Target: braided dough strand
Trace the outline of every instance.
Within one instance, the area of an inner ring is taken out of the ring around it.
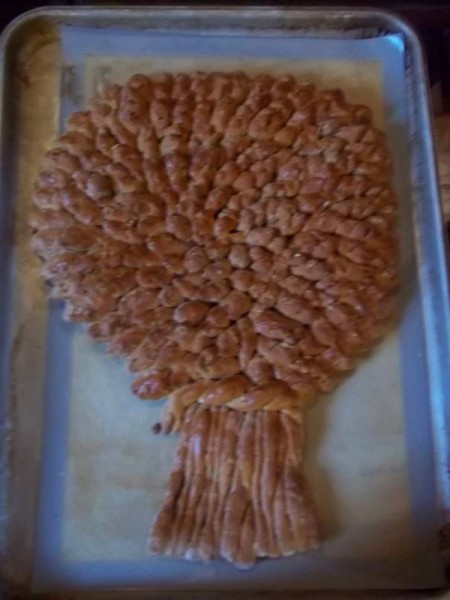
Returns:
[[[238,375],[216,382],[210,382],[202,381],[186,385],[171,393],[164,408],[162,423],[162,432],[167,433],[179,430],[183,421],[184,415],[189,406],[195,403],[211,406],[222,406],[242,412],[249,412],[254,410],[279,411],[297,420],[298,409],[305,406],[313,399],[313,395],[300,395],[281,382],[277,382],[257,387],[253,384],[243,375]]]

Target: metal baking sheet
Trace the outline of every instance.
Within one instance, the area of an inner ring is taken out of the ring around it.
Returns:
[[[162,495],[175,439],[153,439],[150,429],[160,407],[138,402],[128,391],[129,378],[120,362],[106,355],[100,347],[90,345],[79,328],[61,322],[61,305],[46,303],[36,276],[36,264],[26,248],[26,229],[23,224],[29,202],[24,188],[21,209],[16,211],[15,269],[13,337],[17,351],[13,354],[16,394],[30,393],[21,382],[27,380],[26,362],[35,357],[37,383],[46,372],[45,385],[32,391],[45,405],[38,519],[34,547],[34,583],[39,589],[144,587],[176,589],[361,588],[435,587],[443,584],[443,570],[437,547],[438,499],[445,510],[445,489],[439,468],[444,454],[436,424],[447,427],[439,401],[443,379],[438,364],[448,350],[446,306],[439,305],[441,330],[431,329],[442,289],[437,285],[435,272],[443,258],[438,239],[424,244],[426,234],[437,233],[438,216],[432,171],[423,180],[423,161],[417,144],[410,146],[413,125],[417,126],[426,107],[411,95],[411,40],[402,32],[351,40],[351,28],[342,35],[332,28],[306,33],[308,11],[295,11],[301,31],[280,27],[287,19],[282,11],[244,10],[238,28],[208,30],[198,25],[198,17],[184,15],[174,31],[174,11],[161,12],[148,21],[154,30],[96,29],[106,14],[98,11],[86,28],[58,27],[50,43],[57,56],[52,112],[52,134],[67,113],[82,105],[99,80],[119,81],[135,71],[205,68],[235,68],[237,63],[246,70],[285,71],[318,79],[318,85],[343,87],[351,100],[372,104],[377,124],[385,127],[394,158],[395,186],[400,200],[401,266],[402,291],[399,325],[344,384],[309,413],[308,476],[317,500],[327,540],[321,552],[275,561],[263,561],[249,573],[240,573],[222,562],[205,566],[171,559],[144,557],[143,548],[151,515]],[[244,24],[259,15],[269,20],[270,29],[243,31]],[[37,117],[36,107],[25,106],[22,122]],[[27,164],[32,176],[40,146]],[[436,358],[436,332],[441,336],[438,358],[430,366],[430,357]],[[33,353],[20,341],[35,339]],[[45,99],[40,98],[40,109],[49,112]],[[88,14],[78,13],[80,25]],[[113,25],[123,25],[126,18],[118,19]],[[132,11],[126,15],[136,27]],[[359,26],[375,22],[363,18]],[[154,31],[158,24],[166,30]]]

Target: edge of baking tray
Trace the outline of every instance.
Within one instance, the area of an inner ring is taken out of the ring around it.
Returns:
[[[447,545],[450,532],[450,406],[448,395],[450,387],[450,258],[448,238],[443,216],[438,179],[428,74],[423,47],[414,29],[404,19],[398,19],[407,38],[406,70],[410,78],[407,92],[411,107],[410,121],[413,126],[411,133],[411,141],[416,150],[412,155],[413,183],[413,192],[421,196],[416,206],[415,227],[419,280],[422,296],[428,364],[428,373],[435,455],[436,476],[442,533],[446,533]],[[450,546],[442,549],[448,551]]]
[[[6,517],[9,483],[7,466],[14,466],[9,457],[9,411],[11,407],[8,383],[10,334],[8,320],[12,306],[10,294],[12,277],[10,263],[13,234],[11,225],[13,189],[10,167],[8,144],[14,134],[14,123],[10,123],[8,109],[11,105],[11,87],[6,94],[5,83],[12,77],[6,69],[28,27],[44,22],[57,26],[61,24],[88,25],[102,28],[122,26],[144,29],[150,27],[168,29],[180,25],[179,20],[187,20],[192,28],[203,22],[211,29],[223,26],[222,19],[226,17],[227,27],[242,28],[247,24],[260,31],[278,29],[301,30],[301,36],[332,36],[335,29],[353,34],[364,31],[358,37],[370,37],[391,32],[402,33],[406,43],[410,98],[414,113],[409,118],[415,125],[412,137],[416,166],[421,168],[414,187],[420,198],[415,216],[417,245],[419,252],[419,276],[424,309],[425,333],[429,364],[429,383],[431,394],[436,471],[443,525],[450,522],[450,406],[445,395],[450,386],[450,324],[448,254],[439,198],[426,69],[422,47],[416,32],[402,17],[385,10],[374,9],[295,7],[226,7],[218,5],[205,8],[200,6],[117,7],[42,7],[25,13],[14,20],[0,37],[0,99],[1,137],[0,160],[1,169],[0,272],[6,275],[6,280],[0,291],[0,525],[0,561],[5,565],[4,544],[10,524]],[[3,578],[8,579],[8,571],[2,571]],[[26,573],[22,584],[28,585]],[[31,552],[28,560],[31,568],[32,558]],[[35,531],[29,531],[30,540]]]
[[[301,35],[316,35],[319,29],[322,35],[332,35],[332,30],[338,25],[342,36],[342,30],[354,31],[359,27],[367,33],[361,37],[367,37],[395,27],[396,31],[404,34],[415,47],[420,48],[421,43],[412,25],[404,18],[392,11],[383,8],[345,7],[283,6],[259,5],[227,6],[219,3],[209,5],[182,5],[130,6],[123,5],[109,6],[88,5],[75,7],[69,6],[43,6],[24,12],[9,23],[0,36],[0,48],[4,50],[18,30],[37,20],[51,20],[57,25],[69,18],[75,20],[74,25],[81,26],[86,23],[91,26],[94,18],[96,28],[112,27],[118,24],[140,29],[179,26],[179,19],[190,19],[190,27],[195,27],[199,22],[207,20],[209,29],[214,29],[216,21],[219,26],[225,16],[228,20],[227,27],[232,25],[244,27],[248,30],[249,26],[242,25],[242,20],[251,16],[264,17],[276,22],[269,23],[264,29],[282,28],[293,31],[302,29]],[[252,28],[261,31],[261,22]],[[304,20],[303,27],[299,27],[298,20]],[[152,18],[157,18],[159,23],[151,22]]]

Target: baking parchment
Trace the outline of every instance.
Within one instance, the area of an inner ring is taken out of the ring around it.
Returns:
[[[145,72],[240,69],[249,72],[291,73],[315,82],[320,87],[342,87],[350,101],[371,106],[376,124],[386,130],[394,159],[395,184],[400,203],[401,291],[399,324],[332,396],[324,397],[308,414],[307,477],[317,504],[325,542],[320,551],[277,560],[261,561],[253,570],[241,573],[223,561],[207,565],[145,555],[144,548],[152,515],[162,499],[177,439],[153,435],[150,426],[159,419],[161,403],[141,403],[129,391],[130,378],[121,360],[108,356],[102,347],[90,343],[81,328],[62,322],[62,305],[51,302],[49,317],[46,428],[36,557],[35,586],[40,589],[52,587],[147,586],[157,588],[367,588],[428,587],[442,583],[442,570],[437,551],[434,484],[421,308],[416,279],[407,149],[408,137],[403,44],[399,35],[362,40],[303,39],[290,33],[284,36],[185,34],[66,28],[61,33],[64,62],[61,107],[62,120],[72,111],[83,106],[101,82],[124,82],[133,72]]]

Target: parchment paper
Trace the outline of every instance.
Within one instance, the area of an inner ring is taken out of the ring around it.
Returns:
[[[101,346],[91,345],[81,328],[61,323],[61,306],[51,305],[49,361],[58,377],[48,377],[47,443],[41,503],[36,583],[42,587],[51,584],[82,586],[150,585],[159,588],[217,587],[280,588],[421,587],[440,583],[442,574],[437,556],[432,508],[434,500],[432,472],[427,458],[417,458],[427,451],[430,439],[424,434],[419,452],[406,443],[414,429],[405,425],[412,410],[420,418],[420,395],[425,383],[423,355],[409,347],[412,340],[421,338],[419,306],[415,299],[414,258],[405,176],[407,164],[394,155],[397,187],[401,202],[401,264],[403,288],[400,324],[332,395],[322,398],[308,414],[307,477],[318,507],[325,543],[319,552],[260,562],[253,570],[242,574],[223,562],[206,565],[165,558],[145,557],[144,547],[152,515],[162,499],[177,439],[152,435],[151,425],[159,419],[161,403],[141,403],[129,391],[130,378],[121,360],[107,355]],[[232,44],[228,38],[186,35],[136,34],[64,30],[63,45],[66,64],[62,116],[83,105],[102,81],[122,83],[133,73],[242,69],[248,72],[291,73],[325,87],[341,87],[351,101],[371,106],[376,124],[387,129],[391,146],[401,127],[406,140],[403,70],[402,40],[385,38],[373,40],[316,40],[233,37]],[[395,80],[396,90],[388,88]]]

